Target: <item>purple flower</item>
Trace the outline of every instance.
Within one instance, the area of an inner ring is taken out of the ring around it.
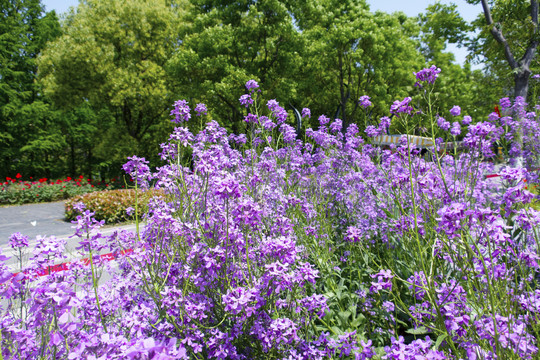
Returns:
[[[380,135],[380,130],[374,126],[372,125],[368,125],[365,130],[365,134],[366,133],[368,137],[375,137],[379,135]]]
[[[533,79],[537,80],[540,79],[540,74],[536,74],[532,76],[532,80]]]
[[[301,113],[302,118],[306,118],[304,117],[310,118],[311,116],[311,112],[309,108],[303,108],[302,111],[302,115]]]
[[[274,99],[272,99],[268,101],[267,104],[268,109],[273,112],[278,108],[280,108],[279,103]]]
[[[392,288],[392,283],[391,281],[394,276],[392,275],[391,270],[382,270],[378,273],[370,276],[373,278],[377,278],[377,282],[371,282],[371,285],[370,290],[372,293],[376,293],[382,290],[391,290]]]
[[[391,106],[389,111],[393,114],[398,115],[401,113],[409,114],[410,115],[414,109],[408,104],[412,101],[411,97],[407,97],[402,101],[396,100]]]
[[[472,122],[472,118],[468,115],[464,116],[464,117],[462,121],[462,124],[465,126],[470,124]]]
[[[198,103],[195,108],[196,114],[198,116],[207,115],[207,109],[206,105],[202,103]]]
[[[452,126],[450,130],[451,135],[456,136],[458,136],[461,132],[461,127],[459,123],[460,122],[453,122]]]
[[[9,238],[9,244],[13,249],[18,248],[26,247],[30,244],[28,242],[28,237],[21,234],[20,232],[17,232],[12,234]]]
[[[257,116],[251,113],[250,113],[244,117],[244,121],[248,123],[252,123],[255,124],[258,122]]]
[[[321,126],[323,126],[329,123],[330,119],[326,116],[325,115],[321,115],[318,119]]]
[[[415,75],[418,82],[415,83],[415,86],[421,86],[420,81],[429,83],[430,84],[434,84],[435,80],[437,79],[438,75],[441,71],[441,69],[436,67],[437,66],[433,65],[429,68],[425,68],[418,72],[413,74]]]
[[[256,81],[251,79],[252,80],[248,80],[245,85],[247,89],[247,90],[251,91],[255,89],[259,88],[259,85]]]
[[[461,108],[458,106],[453,106],[451,110],[450,108],[450,114],[454,116],[459,116],[461,113]]]
[[[437,119],[437,123],[440,129],[446,131],[448,131],[450,128],[451,127],[450,122],[446,121],[444,118],[439,116]]]
[[[246,108],[254,102],[250,94],[245,94],[241,96],[239,100],[241,104],[245,106]]]
[[[150,169],[148,166],[148,162],[145,158],[134,156],[128,158],[128,162],[123,165],[123,170],[130,175],[133,179],[137,181],[137,185],[143,188],[147,187],[147,182],[150,177]]]
[[[366,95],[359,97],[358,103],[361,104],[359,105],[365,108],[372,106],[372,104],[370,100],[370,97]]]
[[[500,104],[503,109],[509,108],[513,105],[512,104],[511,100],[507,97],[505,98],[501,98],[500,100]]]
[[[493,112],[488,115],[488,120],[491,122],[496,122],[499,118],[499,117],[498,113],[494,112]]]
[[[179,100],[174,103],[174,108],[170,113],[171,116],[174,116],[173,122],[177,123],[186,122],[191,118],[190,109],[186,100]]]
[[[329,129],[330,131],[335,133],[341,131],[342,127],[342,120],[340,119],[334,119],[334,122],[331,123],[329,127]]]

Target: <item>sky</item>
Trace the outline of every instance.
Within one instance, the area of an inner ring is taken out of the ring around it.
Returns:
[[[427,6],[435,2],[435,0],[366,0],[370,6],[371,11],[379,10],[390,13],[397,11],[401,11],[410,16],[415,16],[424,11]],[[473,20],[482,10],[481,5],[471,5],[462,0],[440,0],[440,2],[448,4],[453,2],[458,5],[458,10],[463,18],[468,21]],[[72,6],[77,6],[79,0],[41,0],[45,7],[46,11],[55,10],[59,15],[67,11]],[[454,52],[457,62],[462,64],[465,60],[467,53],[466,49],[460,49],[450,44],[446,50]],[[473,68],[477,68],[475,65]]]

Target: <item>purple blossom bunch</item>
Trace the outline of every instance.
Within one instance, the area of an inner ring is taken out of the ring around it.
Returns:
[[[29,240],[28,236],[25,236],[19,232],[17,232],[10,235],[9,240],[9,244],[12,249],[23,248],[28,247],[29,243],[28,240]]]
[[[259,88],[259,85],[255,80],[251,79],[246,82],[245,86],[248,91],[252,92]]]
[[[370,97],[366,95],[364,95],[359,98],[358,103],[361,106],[365,109],[371,106],[372,106],[372,104],[370,100]]]
[[[397,100],[391,105],[390,109],[390,113],[394,114],[395,115],[406,114],[411,115],[413,110],[412,106],[410,106],[410,103],[412,99],[411,97],[407,97],[402,101]]]
[[[128,162],[124,164],[122,168],[125,172],[131,176],[131,178],[137,182],[138,186],[145,188],[148,186],[148,181],[151,175],[150,173],[150,169],[148,165],[149,162],[144,158],[135,156],[131,156],[133,157],[128,157]]]
[[[173,105],[173,110],[171,110],[170,115],[175,117],[174,118],[171,122],[178,123],[187,122],[191,118],[190,109],[186,100],[177,100]]]
[[[439,126],[464,137],[464,147],[451,156],[433,150],[424,157],[406,146],[382,148],[363,142],[361,129],[355,123],[342,130],[343,122],[324,118],[317,130],[307,128],[305,140],[298,139],[295,129],[286,122],[287,113],[276,100],[268,100],[266,114],[250,117],[250,134],[232,134],[212,120],[198,134],[177,126],[162,148],[166,164],[151,171],[146,159],[132,156],[124,167],[139,187],[151,180],[158,193],[149,200],[144,218],[137,231],[120,230],[100,233],[103,224],[81,205],[74,238],[38,237],[27,261],[15,271],[8,257],[0,254],[0,325],[3,359],[29,358],[232,359],[264,358],[289,359],[353,358],[357,359],[536,358],[539,332],[537,321],[540,308],[538,284],[540,211],[531,206],[534,197],[525,187],[532,171],[502,166],[496,181],[486,176],[495,172],[493,164],[484,160],[493,156],[494,145],[523,133],[520,153],[536,152],[537,119],[517,100],[525,115],[519,119],[505,117],[472,125],[465,115],[462,124],[440,120]],[[386,117],[365,131],[374,135],[386,133],[391,121]],[[392,104],[392,114],[411,113],[410,98]],[[26,236],[15,233],[9,239],[16,250],[31,243]],[[434,81],[438,72],[431,68],[416,77],[425,82]],[[251,95],[258,87],[255,81],[245,84]],[[191,157],[186,162],[177,152],[185,148]],[[68,251],[80,257],[67,260]],[[395,337],[407,332],[415,337]],[[444,139],[435,140],[442,148]]]
[[[459,116],[461,113],[461,109],[460,107],[456,105],[457,106],[453,106],[451,110],[450,108],[450,114],[453,116]]]
[[[244,94],[239,98],[239,102],[247,108],[254,103],[254,101],[251,96],[250,94]]]
[[[432,67],[426,68],[425,68],[416,73],[413,73],[418,81],[415,84],[416,87],[420,87],[422,86],[421,82],[425,82],[429,84],[434,84],[434,83],[438,76],[441,71],[441,69],[436,67],[435,65],[430,66]]]
[[[195,108],[196,115],[199,116],[207,115],[207,109],[206,105],[202,103],[198,103]]]

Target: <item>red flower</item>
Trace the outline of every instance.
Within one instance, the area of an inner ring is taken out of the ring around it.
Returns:
[[[8,181],[11,181],[13,179],[9,177],[6,177],[7,182]]]
[[[73,179],[71,177],[67,177],[66,180],[66,181],[70,181]]]
[[[83,179],[84,177],[85,176],[81,175],[80,174],[79,179]]]
[[[499,107],[498,105],[495,105],[495,109],[494,107],[496,113],[497,113],[499,117],[502,117],[500,112]]]
[[[23,176],[19,173],[17,173],[16,176],[17,179],[21,178]]]

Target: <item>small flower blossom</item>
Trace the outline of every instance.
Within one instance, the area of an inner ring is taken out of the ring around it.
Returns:
[[[467,115],[463,117],[462,123],[465,127],[466,126],[471,124],[472,120],[471,116]]]
[[[372,106],[372,104],[370,100],[370,97],[366,95],[359,97],[358,103],[361,104],[359,105],[365,108]]]
[[[411,114],[413,110],[413,108],[409,105],[412,99],[411,97],[407,97],[402,101],[397,100],[390,106],[390,111],[392,114],[399,115],[400,113]]]
[[[452,126],[450,130],[451,135],[456,136],[458,136],[461,132],[461,127],[459,123],[460,122],[453,122]]]
[[[330,119],[326,116],[325,115],[321,115],[318,119],[321,126],[323,126],[329,123]]]
[[[186,122],[191,118],[190,109],[186,100],[179,100],[174,103],[174,109],[171,111],[170,115],[175,117],[172,121],[173,122],[177,123]]]
[[[247,89],[247,90],[251,91],[255,89],[259,88],[259,85],[256,81],[251,79],[252,80],[248,80],[245,85]]]
[[[202,103],[198,103],[195,108],[196,114],[198,116],[207,115],[207,109],[206,105]]]
[[[305,117],[310,118],[311,116],[311,112],[309,108],[303,108],[302,111],[302,115],[301,113],[302,118],[307,118]]]
[[[440,129],[446,131],[450,129],[450,123],[444,119],[445,118],[439,116],[437,119],[437,123]]]
[[[12,234],[9,238],[9,244],[13,249],[18,248],[26,247],[30,244],[28,242],[28,237],[21,234],[20,232],[17,232]]]
[[[513,105],[512,104],[511,100],[507,97],[505,98],[501,98],[499,102],[500,102],[500,104],[503,109],[508,108],[509,108]]]
[[[252,123],[254,124],[258,122],[257,116],[251,113],[250,113],[244,117],[244,121],[248,123]]]
[[[240,103],[246,107],[246,108],[254,102],[250,94],[243,94],[239,99]]]
[[[434,84],[435,80],[437,79],[438,75],[441,71],[441,69],[436,67],[437,66],[433,65],[429,68],[425,68],[418,72],[413,74],[415,75],[417,80],[419,81],[415,83],[416,88],[417,87],[421,87],[420,81],[421,82],[426,82],[429,84]]]
[[[450,114],[453,116],[459,116],[461,113],[461,108],[458,106],[453,106],[451,110],[450,108]]]

